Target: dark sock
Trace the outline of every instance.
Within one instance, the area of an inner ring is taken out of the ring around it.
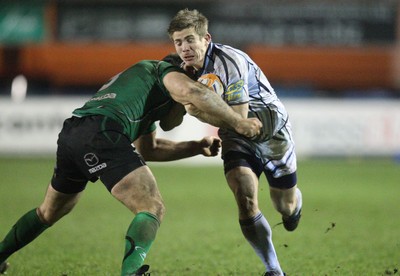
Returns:
[[[24,215],[20,218],[8,233],[0,244],[0,263],[4,262],[9,256],[15,252],[31,242],[45,230],[50,226],[42,223],[37,214],[35,208]]]

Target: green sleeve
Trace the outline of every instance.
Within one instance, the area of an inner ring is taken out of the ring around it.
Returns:
[[[161,61],[160,61],[157,67],[160,79],[161,81],[165,76],[166,74],[172,72],[177,71],[175,72],[185,73],[183,69],[173,65],[167,62]]]
[[[156,125],[157,124],[153,123],[144,131],[143,130],[143,134],[147,134],[151,133],[156,130]]]

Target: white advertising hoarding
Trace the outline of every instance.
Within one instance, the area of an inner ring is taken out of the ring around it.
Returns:
[[[36,97],[28,98],[21,102],[14,102],[7,98],[0,98],[0,154],[55,154],[56,144],[58,134],[62,126],[64,119],[71,116],[72,110],[79,106],[82,106],[87,98],[51,97]]]
[[[306,99],[302,100],[293,100],[283,101],[288,110],[292,124],[296,142],[297,151],[299,156],[360,156],[371,155],[378,156],[382,155],[387,156],[391,156],[400,154],[400,101],[396,100],[380,100],[368,99],[362,100],[351,99],[325,100]]]
[[[392,156],[400,154],[400,100],[360,100],[284,99],[283,101],[289,112],[296,144],[298,158],[317,156]],[[13,102],[8,98],[2,97],[0,101],[0,155],[49,154],[55,154],[57,136],[62,126],[64,119],[71,116],[72,110],[83,105],[87,98],[81,97],[42,97],[28,98],[21,103]],[[216,128],[200,122],[187,114],[182,125],[169,132],[158,131],[159,137],[180,141],[185,140],[201,139],[204,135],[216,135]],[[198,162],[220,162],[220,158],[208,158],[198,157],[189,159]]]

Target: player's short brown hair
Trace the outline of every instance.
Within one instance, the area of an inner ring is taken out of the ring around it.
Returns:
[[[171,21],[167,31],[170,38],[172,38],[173,33],[177,31],[181,31],[185,29],[193,27],[198,35],[201,37],[205,36],[208,32],[208,19],[196,9],[192,10],[187,9],[183,9],[176,14]]]

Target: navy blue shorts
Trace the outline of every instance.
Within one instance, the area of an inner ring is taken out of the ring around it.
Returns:
[[[289,189],[295,186],[297,182],[296,172],[290,173],[277,178],[273,176],[273,172],[269,168],[263,164],[259,158],[240,152],[233,151],[229,151],[223,156],[224,164],[224,170],[225,174],[230,170],[236,167],[242,166],[250,168],[257,176],[259,178],[262,173],[264,172],[270,186],[275,188],[284,189]]]
[[[53,176],[51,182],[52,187],[59,192],[70,194],[80,192],[84,190],[88,181],[95,182],[100,178],[109,191],[125,176],[137,168],[146,165],[144,159],[136,151],[128,137],[124,134],[122,126],[113,120],[104,116],[98,115],[99,116],[73,117],[65,120],[63,127],[59,135],[57,143],[57,158]]]

